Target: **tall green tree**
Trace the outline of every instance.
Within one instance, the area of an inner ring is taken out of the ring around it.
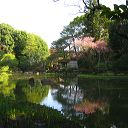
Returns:
[[[21,57],[23,53],[23,49],[24,50],[26,45],[28,45],[26,43],[28,38],[28,34],[24,31],[16,30],[13,32],[13,38],[15,42],[14,49],[15,54],[17,59],[20,59],[20,55]]]
[[[128,54],[128,34],[127,36],[128,30],[128,7],[125,5],[119,5],[119,6],[115,4],[114,6],[114,10],[112,10],[109,8],[104,6],[101,15],[106,15],[106,17],[112,21],[112,22],[109,28],[109,45],[113,52],[113,66],[112,66],[114,71],[128,72],[128,62],[127,60],[128,56],[127,52]]]
[[[0,46],[4,48],[2,49],[4,49],[5,53],[9,53],[13,52],[14,44],[15,43],[13,38],[13,34],[14,30],[10,25],[2,23],[1,25],[0,23]]]
[[[37,67],[42,65],[47,57],[48,57],[48,47],[45,41],[38,36],[37,35],[28,33],[24,31],[16,30],[12,27],[10,25],[6,24],[2,23],[4,24],[0,24],[0,58],[1,58],[5,55],[4,61],[1,62],[1,66],[4,63],[8,64],[7,63],[12,65],[13,68],[12,61],[12,57],[14,61],[14,56],[16,57],[15,66],[17,65],[17,59],[19,62],[18,67],[21,69],[27,70],[28,69],[33,69],[33,67]],[[7,53],[7,57],[6,55]]]
[[[20,58],[20,67],[25,67],[25,69],[30,68],[30,69],[35,68],[38,66],[41,66],[44,62],[48,56],[49,55],[48,48],[48,47],[45,41],[42,40],[39,36],[32,34],[27,34],[27,39],[25,43],[26,43],[24,48],[22,52],[22,56]]]

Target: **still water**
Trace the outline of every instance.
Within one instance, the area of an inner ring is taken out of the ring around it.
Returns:
[[[128,81],[126,80],[117,79],[107,80],[94,80],[90,79],[74,78],[64,78],[59,80],[58,86],[52,86],[49,90],[48,95],[40,102],[41,106],[43,104],[56,109],[60,111],[64,114],[69,118],[78,118],[85,122],[87,128],[95,127],[98,128],[127,128],[128,126]]]
[[[4,86],[5,88],[4,89],[1,85],[0,87],[1,93],[2,93],[9,96],[21,101],[21,100],[37,104],[44,105],[51,107],[58,110],[68,118],[80,120],[81,122],[85,124],[86,128],[128,128],[128,80],[121,79],[101,80],[89,79],[77,78],[79,77],[73,78],[63,78],[57,77],[55,78],[48,78],[50,82],[43,83],[42,84],[41,79],[34,79],[34,83],[29,83],[29,79],[25,79],[11,80],[9,86]]]

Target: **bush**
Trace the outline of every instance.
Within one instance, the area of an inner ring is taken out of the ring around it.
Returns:
[[[128,73],[128,54],[124,54],[126,55],[122,55],[118,60],[113,63],[113,71],[116,72],[121,72]]]
[[[119,22],[113,22],[115,23],[111,24],[109,31],[109,45],[112,50],[113,51],[115,56],[117,59],[124,54],[128,52],[128,35],[127,37],[128,29],[128,20],[123,20],[125,21],[122,21],[118,23]]]
[[[15,55],[11,54],[4,54],[1,60],[0,66],[8,66],[12,69],[15,70],[17,67],[18,66],[18,62],[16,58],[15,59]]]

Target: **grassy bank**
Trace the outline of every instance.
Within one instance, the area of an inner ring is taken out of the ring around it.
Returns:
[[[25,79],[32,78],[32,77],[36,79],[37,78],[38,79],[51,77],[55,77],[56,76],[55,73],[44,73],[40,74],[32,73],[25,73],[13,72],[10,78],[13,79]]]
[[[105,80],[109,79],[107,80],[112,79],[124,79],[128,80],[128,75],[122,74],[114,75],[116,74],[109,74],[105,73],[107,74],[79,74],[78,77],[88,79],[107,79]]]
[[[57,73],[46,73],[38,74],[34,73],[36,74],[30,73],[17,73],[13,72],[11,78],[12,79],[27,79],[33,77],[36,79],[37,77],[37,79],[46,78],[52,78],[61,76],[62,77],[68,77],[66,76],[71,77],[75,76],[73,77],[79,76],[77,77],[88,79],[86,78],[91,79],[128,79],[128,74],[122,74],[124,73],[117,74],[111,73],[107,73],[93,74],[94,73],[90,74],[92,73],[88,74],[83,74],[79,73],[74,75],[70,75],[70,73],[66,73],[66,75],[64,72],[64,75]]]

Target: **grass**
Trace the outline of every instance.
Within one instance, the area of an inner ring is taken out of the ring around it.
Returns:
[[[47,78],[51,77],[55,77],[55,73],[43,73],[38,75],[35,73],[17,73],[13,72],[10,78],[13,79],[28,79],[32,77],[36,79]]]
[[[116,75],[112,73],[111,74],[105,73],[103,74],[79,74],[78,77],[88,79],[109,79],[107,80],[112,79],[123,79],[128,80],[128,75],[120,74]]]
[[[102,73],[96,74],[92,73],[88,74],[79,74],[74,76],[78,76],[79,78],[92,79],[127,79],[128,81],[128,74],[122,74],[124,73],[116,74],[115,74],[111,72],[105,72],[107,73]],[[14,72],[11,77],[11,79],[28,79],[32,77],[36,79],[49,78],[59,77],[59,74],[53,73],[44,73],[37,75],[38,74],[33,74],[27,73],[29,74],[25,73],[16,73]],[[71,73],[67,73],[66,76],[63,77],[70,76],[69,74]]]

